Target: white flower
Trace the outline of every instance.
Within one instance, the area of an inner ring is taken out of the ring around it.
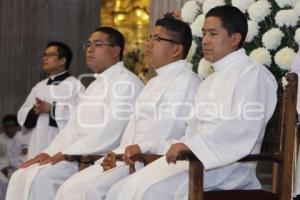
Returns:
[[[196,18],[196,20],[191,24],[190,28],[191,26],[192,33],[194,36],[201,37],[203,36],[202,29],[204,24],[205,16],[202,14],[200,15]]]
[[[300,28],[298,28],[295,32],[294,40],[298,43],[299,46],[300,44]]]
[[[194,0],[190,0],[192,1],[187,1],[184,5],[181,10],[181,16],[183,20],[184,21],[190,23],[192,23],[199,12],[200,8],[200,6],[198,2]]]
[[[197,45],[195,41],[192,41],[192,43],[188,54],[186,58],[186,61],[191,62],[194,55],[196,51]]]
[[[201,4],[203,4],[205,0],[196,0]]]
[[[294,5],[293,7],[295,12],[298,14],[299,17],[300,13],[300,0],[297,0]]]
[[[199,63],[198,68],[198,75],[203,79],[204,79],[212,73],[214,72],[211,62],[208,61],[204,58],[202,58]]]
[[[294,27],[296,24],[297,26],[298,16],[294,9],[288,9],[286,10],[282,10],[278,11],[275,17],[275,20],[276,24],[280,27],[286,26],[290,26]]]
[[[275,63],[282,69],[286,70],[290,70],[291,66],[292,63],[296,55],[296,54],[293,49],[292,49],[288,47],[284,47],[275,54],[274,59]]]
[[[285,76],[283,76],[281,80],[282,82],[283,89],[285,89],[288,84],[288,82]]]
[[[263,48],[258,48],[256,49],[255,49],[251,52],[249,56],[254,60],[255,60],[255,61],[267,66],[270,66],[272,61],[271,59],[271,55],[269,51],[267,49]]]
[[[251,4],[255,2],[255,0],[232,0],[231,3],[232,5],[238,8],[244,13],[245,13],[248,8]]]
[[[295,2],[297,0],[275,0],[279,7],[282,8],[286,7],[287,6],[292,6]]]
[[[245,40],[247,42],[251,42],[256,35],[257,37],[257,35],[259,32],[259,28],[258,23],[250,20],[248,20],[248,31],[247,36]]]
[[[248,12],[250,19],[256,22],[261,22],[267,16],[271,13],[271,4],[266,0],[261,0],[257,1],[251,5],[250,6],[247,11],[249,11]]]
[[[205,14],[211,9],[215,7],[225,5],[225,4],[224,0],[205,0],[203,4],[202,10],[203,12],[203,14]]]
[[[278,28],[273,28],[263,34],[262,38],[262,42],[264,46],[265,47],[270,50],[274,50],[279,47],[279,46],[281,43],[281,41],[284,36],[284,35],[280,29]]]

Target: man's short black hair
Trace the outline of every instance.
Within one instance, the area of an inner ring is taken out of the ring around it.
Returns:
[[[17,127],[19,125],[17,120],[17,116],[12,114],[9,114],[5,115],[2,119],[2,124],[4,127],[6,123],[9,122],[14,122],[14,123]]]
[[[225,6],[219,6],[215,7],[208,11],[205,17],[217,17],[221,20],[222,24],[222,25],[227,31],[229,35],[231,35],[235,33],[240,33],[242,38],[237,48],[241,48],[246,38],[248,30],[248,26],[246,16],[237,8],[233,6],[227,5],[223,5]]]
[[[56,46],[58,50],[59,58],[64,58],[66,59],[65,68],[67,70],[68,70],[72,61],[73,55],[73,53],[70,47],[66,44],[62,42],[55,41],[52,41],[48,42],[46,46],[47,46],[47,48],[51,47],[52,46]]]
[[[125,41],[124,37],[121,32],[111,27],[107,27],[103,26],[104,27],[99,27],[93,32],[102,32],[108,35],[108,42],[113,46],[119,46],[121,50],[120,51],[119,59],[122,60],[123,56],[124,46]]]
[[[169,31],[172,37],[172,39],[176,41],[183,46],[183,53],[182,58],[185,59],[188,54],[189,51],[192,43],[192,34],[190,26],[186,23],[182,21],[175,18],[169,14],[166,14],[163,18],[159,19],[156,21],[155,26],[159,26],[163,27]]]

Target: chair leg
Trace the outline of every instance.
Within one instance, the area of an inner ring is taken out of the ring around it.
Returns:
[[[189,200],[203,200],[203,166],[201,162],[197,161],[189,161]]]

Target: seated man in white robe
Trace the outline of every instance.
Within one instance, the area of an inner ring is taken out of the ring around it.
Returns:
[[[8,181],[12,173],[20,166],[21,162],[21,157],[20,152],[21,154],[21,139],[20,126],[18,123],[16,115],[14,115],[8,114],[3,117],[2,122],[3,131],[0,135],[0,200],[6,199],[5,198],[6,189],[8,182]]]
[[[49,76],[49,78],[43,80],[36,84],[32,89],[26,100],[19,110],[18,113],[18,121],[23,128],[28,130],[26,134],[30,135],[30,139],[28,148],[27,159],[30,159],[43,151],[60,131],[64,128],[68,121],[74,104],[76,104],[79,98],[80,93],[84,91],[83,85],[74,77],[69,74],[68,70],[72,60],[73,54],[71,48],[64,43],[53,41],[47,43],[47,47],[43,55],[43,69]]]
[[[182,138],[186,125],[187,118],[189,118],[194,96],[200,82],[199,78],[192,71],[188,69],[187,64],[184,60],[188,52],[191,45],[192,37],[191,30],[187,24],[170,16],[166,16],[156,22],[156,24],[149,37],[146,45],[145,56],[149,66],[155,69],[157,76],[151,79],[147,84],[138,97],[135,106],[136,110],[130,121],[122,138],[120,146],[108,154],[94,165],[76,174],[65,182],[58,191],[55,199],[105,199],[106,194],[111,185],[121,179],[129,175],[129,166],[124,162],[120,161],[116,162],[115,154],[125,154],[124,159],[128,162],[131,156],[139,152],[160,154],[161,155],[165,154],[167,149],[156,149],[148,148],[155,144],[159,144],[165,140]],[[143,167],[139,165],[135,168]]]
[[[19,125],[17,120],[17,116],[15,115],[7,114],[9,115],[4,116],[2,120],[3,131],[0,135],[0,173],[6,177],[4,180],[0,178],[0,180],[4,181],[6,180],[7,181],[12,173],[14,171],[19,168],[20,165],[22,161],[21,160],[21,138],[20,125]]]
[[[166,155],[111,187],[105,200],[126,200],[130,199],[139,200],[155,200],[188,199],[188,161],[176,161],[180,152],[192,151],[203,164],[205,169],[204,176],[204,190],[257,189],[261,187],[255,172],[255,163],[237,163],[239,159],[249,154],[254,154],[259,152],[267,123],[274,112],[277,101],[277,84],[274,77],[267,68],[249,58],[241,47],[247,34],[247,20],[241,11],[237,8],[228,5],[213,8],[206,14],[203,29],[202,47],[205,58],[212,63],[215,72],[206,78],[201,84],[196,94],[193,112],[193,117],[189,120],[185,135],[180,141],[169,141],[170,147]]]
[[[118,31],[110,27],[98,27],[90,36],[84,46],[86,54],[86,62],[89,68],[95,73],[94,76],[96,80],[92,82],[81,97],[76,108],[70,120],[64,129],[59,133],[45,150],[34,158],[24,163],[21,168],[14,173],[9,183],[6,200],[28,199],[33,200],[50,199],[54,199],[57,190],[61,183],[78,171],[78,164],[74,162],[68,162],[64,161],[64,154],[72,155],[97,154],[103,154],[115,148],[119,145],[121,137],[127,125],[129,119],[132,114],[135,100],[141,90],[143,85],[139,78],[124,67],[121,61],[124,47],[124,39],[122,34]]]

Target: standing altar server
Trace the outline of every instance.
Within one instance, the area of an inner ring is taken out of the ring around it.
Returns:
[[[25,134],[30,134],[30,137],[27,156],[28,160],[32,158],[43,151],[60,131],[64,128],[68,121],[74,105],[78,100],[80,95],[84,90],[84,88],[80,81],[70,75],[68,71],[73,55],[69,46],[61,42],[53,42],[48,43],[45,51],[43,55],[43,70],[49,74],[49,78],[41,81],[34,86],[23,105],[21,107],[18,112],[18,121],[23,127],[23,129],[27,129]]]

